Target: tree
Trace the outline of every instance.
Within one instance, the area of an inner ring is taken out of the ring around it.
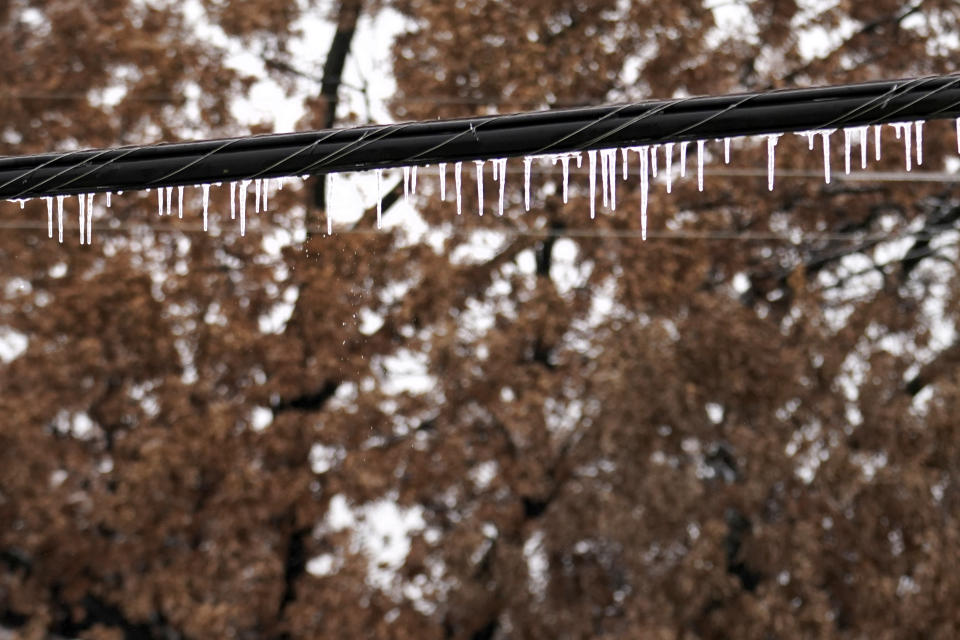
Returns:
[[[40,228],[5,234],[0,243],[4,289],[0,327],[29,339],[26,349],[0,370],[0,522],[0,623],[27,636],[117,637],[654,638],[953,637],[960,586],[949,558],[957,554],[955,405],[960,401],[954,341],[957,198],[950,183],[780,179],[772,194],[761,176],[709,175],[703,194],[689,178],[651,195],[651,241],[640,243],[637,181],[620,182],[618,211],[589,220],[583,174],[575,174],[570,205],[562,205],[557,173],[543,167],[533,209],[524,214],[520,181],[510,174],[507,214],[475,217],[475,187],[466,173],[464,216],[436,198],[436,168],[423,170],[416,207],[433,236],[419,239],[403,225],[375,234],[373,210],[331,238],[317,233],[304,195],[287,188],[242,238],[221,214],[208,235],[154,216],[152,199],[125,196],[98,225],[93,248],[52,244]],[[632,99],[942,73],[951,69],[959,9],[946,1],[847,3],[819,12],[789,2],[754,3],[737,10],[745,28],[729,35],[703,1],[452,3],[395,0],[361,6],[361,12],[398,11],[408,26],[395,43],[396,117],[418,119]],[[78,25],[58,9],[11,2],[0,8],[0,48],[21,64],[2,78],[6,153],[176,137],[188,131],[235,132],[228,99],[252,80],[222,68],[225,49],[196,37],[180,8],[112,2],[92,6]],[[281,83],[298,69],[288,50],[300,9],[204,2],[205,18],[264,58]],[[355,529],[340,529],[333,515],[343,506],[388,504],[422,521],[400,566],[377,571]],[[926,126],[925,167],[941,168],[953,152],[952,126],[932,121]],[[778,166],[820,171],[803,138],[785,135],[778,147]],[[733,143],[736,164],[762,168],[766,149],[750,141]],[[900,170],[904,153],[886,129],[881,169]],[[424,388],[397,391],[399,365],[418,368]],[[4,219],[43,220],[45,209],[30,202],[24,215],[4,207]],[[133,84],[113,107],[97,103],[111,86]],[[305,120],[324,121],[328,101],[318,100]]]

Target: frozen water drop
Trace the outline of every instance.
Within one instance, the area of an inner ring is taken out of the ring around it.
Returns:
[[[705,140],[697,140],[697,160],[698,190],[702,192],[704,188],[703,167],[704,169],[704,150]]]
[[[477,178],[478,200],[478,212],[480,216],[483,216],[484,195],[483,172],[484,160],[475,160],[476,174]]]
[[[462,162],[455,162],[455,181],[456,197],[457,215],[461,215],[462,211],[462,192],[461,188],[462,182]]]

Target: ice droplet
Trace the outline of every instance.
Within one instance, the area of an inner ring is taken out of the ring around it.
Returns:
[[[705,140],[697,140],[697,156],[698,190],[702,192],[704,188],[703,168],[704,162],[704,150]]]
[[[455,179],[456,197],[457,215],[461,215],[462,211],[462,192],[461,188],[462,180],[462,162],[455,162]]]
[[[881,158],[881,143],[882,125],[874,125],[874,133],[875,155],[875,160],[880,162]]]
[[[915,121],[914,124],[916,139],[916,158],[917,166],[921,166],[923,162],[923,129],[924,121]]]
[[[184,186],[178,186],[178,218],[182,220],[183,214],[183,206]]]
[[[649,186],[648,167],[648,146],[640,146],[637,150],[640,156],[641,197],[641,232],[642,240],[646,241],[647,229],[647,219],[648,197]]]
[[[235,219],[236,197],[236,182],[230,182],[230,200],[231,220]]]
[[[48,218],[48,238],[52,239],[53,235],[53,201],[52,197],[45,197],[46,204],[47,208]]]
[[[89,193],[87,196],[87,231],[86,238],[88,246],[92,244],[92,227],[94,207],[93,206],[94,193]]]
[[[203,215],[203,230],[206,232],[208,228],[208,218],[209,196],[210,184],[202,184],[201,187],[203,193],[202,197]]]
[[[502,216],[504,212],[505,186],[506,180],[506,168],[507,158],[493,160],[494,166],[498,168],[499,188],[499,194],[498,215]]]
[[[530,155],[523,158],[524,168],[524,199],[525,211],[530,211],[530,193],[531,171],[533,159]]]
[[[588,150],[589,166],[589,187],[590,209],[590,218],[595,219],[596,199],[596,172],[597,150]]]
[[[241,180],[239,186],[239,191],[238,195],[239,201],[239,206],[240,226],[241,236],[245,236],[245,232],[246,220],[245,222],[246,208],[247,192],[250,181],[248,180]],[[329,198],[328,200],[328,212],[329,210]],[[327,190],[326,194],[329,194],[329,190]]]
[[[157,187],[158,207],[158,215],[162,217],[163,213],[164,206],[163,199],[164,199],[163,194],[164,192],[162,187]]]
[[[729,165],[730,161],[730,147],[731,139],[728,137],[724,137],[724,163]]]
[[[85,194],[78,194],[79,208],[79,229],[80,245],[84,245],[85,231]]]
[[[772,192],[774,187],[775,165],[775,148],[779,139],[780,135],[775,134],[767,135],[768,174],[768,190]]]
[[[65,195],[58,195],[57,198],[58,229],[58,239],[59,243],[63,243],[63,210]]]
[[[680,149],[680,176],[685,178],[686,170],[686,161],[688,141],[682,141]]]
[[[382,183],[383,169],[376,169],[377,189],[376,201],[377,211],[377,229],[382,229]],[[441,164],[442,167],[445,166]]]
[[[440,162],[438,171],[439,175],[440,189],[441,201],[446,201],[446,171],[447,163]]]
[[[478,212],[480,216],[483,216],[484,193],[483,176],[483,168],[485,160],[476,160],[474,161],[476,168],[478,196]]]
[[[167,217],[171,215],[172,207],[172,196],[173,186],[169,187],[165,187],[166,213]]]
[[[844,142],[845,164],[845,174],[849,175],[851,166],[851,146],[852,130],[849,128],[843,128]]]

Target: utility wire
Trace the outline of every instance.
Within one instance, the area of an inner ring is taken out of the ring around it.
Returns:
[[[628,104],[350,128],[288,134],[275,134],[227,139],[0,158],[0,200],[57,195],[100,192],[338,172],[522,156],[548,152],[560,153],[593,149],[789,132],[960,116],[960,74],[901,80],[656,101]]]

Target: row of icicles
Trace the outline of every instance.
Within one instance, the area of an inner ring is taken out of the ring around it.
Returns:
[[[640,165],[642,238],[646,240],[648,195],[651,178],[656,179],[662,172],[667,194],[672,192],[674,149],[679,146],[679,177],[685,177],[689,141],[586,151],[589,164],[590,218],[596,218],[597,165],[599,160],[603,206],[616,210],[616,183],[619,163],[623,181],[628,179],[630,153],[638,153]],[[285,178],[247,179],[229,183],[231,219],[239,217],[240,233],[245,236],[247,199],[250,185],[254,184],[255,212],[267,211],[271,186],[277,191],[283,188]],[[562,195],[564,204],[568,201],[570,163],[582,166],[582,151],[523,157],[525,210],[530,211],[532,164],[536,159],[562,165]],[[881,125],[871,125],[843,129],[845,153],[845,173],[850,174],[853,142],[859,145],[861,169],[866,169],[871,126],[873,130],[875,160],[881,160]],[[906,170],[912,170],[914,153],[917,166],[923,163],[923,121],[890,123],[897,137],[904,141]],[[93,193],[78,194],[80,245],[92,242]],[[837,129],[823,129],[796,133],[807,138],[810,150],[814,149],[817,136],[822,142],[825,183],[831,182],[830,137]],[[178,218],[183,216],[184,186],[157,187],[158,214],[171,216],[174,188],[176,188]],[[48,237],[53,238],[54,199],[56,203],[58,238],[63,243],[64,195],[45,197],[48,216]],[[507,158],[491,159],[493,180],[499,184],[498,214],[503,216],[507,167]],[[774,186],[775,149],[781,134],[766,134],[768,166],[768,189],[772,191]],[[417,166],[403,167],[404,198],[408,201],[417,191]],[[482,217],[484,210],[484,167],[487,160],[475,160],[478,196],[478,212]],[[696,140],[697,174],[698,189],[703,192],[705,140]],[[457,214],[462,214],[462,161],[453,166]],[[377,229],[382,226],[382,185],[384,169],[376,169],[377,187]],[[447,163],[439,163],[440,200],[447,201]],[[201,184],[203,203],[203,230],[207,231],[210,184]],[[731,138],[723,138],[724,163],[729,164]],[[960,154],[960,118],[956,118],[958,150]],[[664,172],[657,170],[661,148],[663,152]],[[327,214],[327,233],[332,234],[332,218]],[[111,206],[111,193],[106,192],[106,208]],[[29,199],[18,199],[21,210]]]

